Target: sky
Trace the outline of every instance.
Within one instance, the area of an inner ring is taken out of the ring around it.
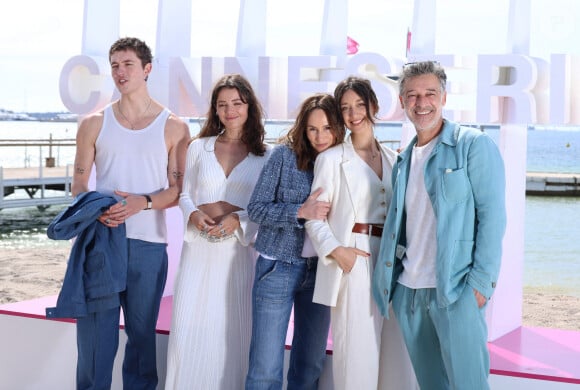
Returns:
[[[68,59],[81,53],[84,0],[0,0],[0,109],[34,112],[67,111],[59,96],[59,79],[62,68]],[[438,0],[436,52],[443,54],[504,54],[509,0]],[[359,51],[380,53],[385,56],[405,57],[406,30],[412,26],[412,0],[352,0],[349,4],[348,34],[360,44]],[[286,1],[268,0],[268,18],[266,51],[269,56],[304,55],[318,55],[319,23],[322,14],[323,0],[300,0]],[[532,4],[532,22],[535,29],[530,38],[533,56],[546,56],[552,53],[580,53],[580,25],[575,24],[580,14],[580,2],[573,0],[531,0]],[[239,0],[193,0],[195,5],[192,14],[192,36],[205,39],[193,39],[192,56],[230,56],[234,54]],[[156,16],[158,0],[119,0],[121,17],[119,36],[136,36],[143,39],[155,50]]]

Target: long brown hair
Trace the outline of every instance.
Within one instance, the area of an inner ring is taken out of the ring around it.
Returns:
[[[232,88],[237,90],[242,101],[248,105],[248,117],[244,125],[241,139],[248,147],[250,153],[259,156],[263,156],[266,149],[264,142],[265,134],[266,134],[263,123],[263,109],[254,92],[250,83],[242,76],[238,74],[230,74],[222,77],[215,85],[211,96],[211,103],[206,116],[206,120],[198,136],[199,138],[219,135],[222,130],[221,123],[217,114],[217,100],[219,92],[225,88]]]
[[[329,94],[321,93],[306,98],[303,102],[294,124],[282,141],[286,143],[293,150],[297,157],[297,165],[299,170],[305,171],[312,168],[312,165],[318,153],[313,147],[307,137],[307,128],[309,116],[314,110],[319,109],[323,110],[327,118],[331,131],[335,138],[333,146],[343,142],[345,134],[345,128],[341,124],[336,102],[333,96]]]

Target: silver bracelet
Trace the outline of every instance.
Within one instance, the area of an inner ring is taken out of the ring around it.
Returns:
[[[234,234],[230,234],[226,235],[218,236],[209,235],[207,231],[203,230],[199,232],[199,235],[203,238],[204,238],[211,243],[215,243],[224,241],[234,236]]]

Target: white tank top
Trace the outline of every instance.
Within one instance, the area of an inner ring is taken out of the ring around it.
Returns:
[[[131,130],[121,126],[114,116],[112,105],[108,105],[104,111],[103,125],[96,141],[95,165],[96,169],[96,190],[104,194],[113,195],[114,190],[119,190],[135,194],[149,194],[159,192],[167,187],[168,156],[165,141],[165,125],[170,112],[165,108],[149,126],[140,130]],[[127,237],[152,242],[163,243],[167,242],[165,215],[164,210],[143,210],[126,220]]]

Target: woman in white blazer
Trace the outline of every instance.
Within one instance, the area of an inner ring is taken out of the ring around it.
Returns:
[[[334,92],[335,98],[342,114],[343,123],[351,132],[344,142],[320,154],[315,162],[313,189],[322,188],[323,192],[317,200],[331,202],[331,208],[326,221],[310,220],[305,225],[319,258],[319,263],[313,301],[331,306],[331,328],[333,339],[333,377],[335,389],[366,389],[389,388],[416,389],[416,380],[396,320],[383,320],[372,298],[371,289],[372,272],[379,250],[381,236],[392,194],[391,175],[396,153],[380,144],[373,134],[374,120],[379,108],[378,101],[369,81],[358,77],[349,77],[339,83]]]

